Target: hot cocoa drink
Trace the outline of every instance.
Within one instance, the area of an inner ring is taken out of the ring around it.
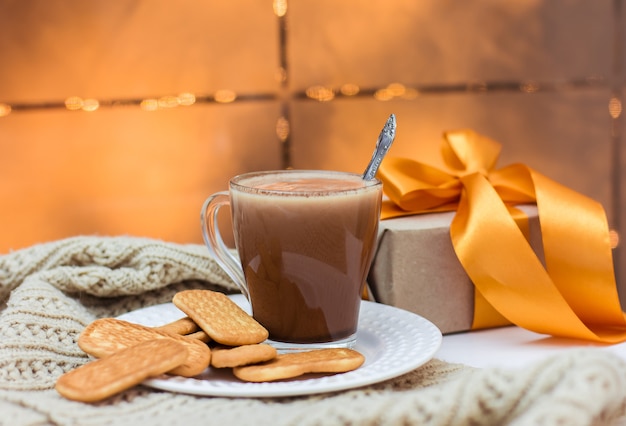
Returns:
[[[253,174],[231,183],[230,198],[236,242],[248,289],[254,317],[270,331],[270,339],[283,342],[312,343],[336,341],[354,336],[357,326],[361,294],[375,248],[381,201],[381,184],[376,181],[363,181],[358,175],[330,172],[283,171],[278,174]]]

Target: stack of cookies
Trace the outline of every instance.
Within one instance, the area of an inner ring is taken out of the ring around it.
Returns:
[[[63,375],[57,380],[56,389],[60,394],[69,399],[86,402],[99,401],[138,384],[145,380],[165,373],[189,377],[196,376],[210,366],[214,368],[230,368],[236,377],[244,381],[263,382],[288,379],[309,373],[337,373],[351,371],[361,366],[365,360],[362,354],[350,349],[325,349],[283,354],[278,354],[275,348],[264,343],[269,334],[266,329],[224,294],[207,290],[188,290],[176,294],[172,302],[188,316],[168,324],[157,327],[148,327],[113,318],[98,319],[87,326],[79,338],[78,345],[83,351],[97,359]]]

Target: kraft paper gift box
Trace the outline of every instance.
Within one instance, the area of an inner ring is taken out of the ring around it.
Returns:
[[[378,248],[369,274],[368,283],[374,299],[378,302],[390,305],[410,311],[422,316],[432,322],[444,333],[467,331],[473,328],[474,313],[475,289],[455,254],[449,234],[451,222],[456,211],[439,213],[427,213],[382,220],[379,226]],[[536,205],[522,205],[516,207],[528,215],[529,234],[528,238],[531,246],[541,260],[543,256],[542,244]],[[497,317],[486,326],[500,326],[510,324],[503,318]]]
[[[445,167],[435,167],[435,161],[419,161],[408,158],[386,158],[378,172],[387,198],[383,200],[379,246],[368,282],[377,301],[412,311],[432,321],[445,333],[498,326],[510,323],[537,333],[604,343],[626,342],[626,317],[620,303],[615,274],[610,234],[606,214],[601,203],[574,191],[521,163],[495,168],[502,145],[470,129],[443,133],[440,153]],[[527,214],[521,215],[510,206],[535,205],[526,208]]]

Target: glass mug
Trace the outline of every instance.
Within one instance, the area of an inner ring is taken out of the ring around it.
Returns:
[[[358,174],[317,170],[283,170],[248,173],[231,178],[228,191],[215,193],[205,201],[201,213],[202,231],[205,243],[217,262],[237,285],[251,304],[253,317],[269,331],[269,342],[281,351],[302,350],[330,347],[354,347],[362,292],[375,250],[382,197],[382,183],[377,180],[364,181]],[[220,235],[217,225],[217,211],[224,205],[230,205],[238,260],[227,248]]]

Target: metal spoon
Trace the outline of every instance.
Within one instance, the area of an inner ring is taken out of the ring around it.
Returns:
[[[391,114],[379,135],[373,155],[362,177],[365,180],[370,180],[374,179],[377,171],[383,159],[395,138],[396,126],[396,119],[394,114]]]

